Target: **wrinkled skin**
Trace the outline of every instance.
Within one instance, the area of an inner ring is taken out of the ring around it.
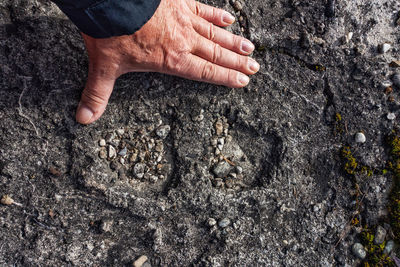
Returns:
[[[249,82],[249,75],[256,73],[259,69],[259,64],[248,56],[254,49],[254,45],[244,38],[233,34],[219,27],[227,26],[234,22],[234,17],[225,11],[190,0],[162,0],[153,17],[138,31],[132,35],[128,35],[103,39],[96,39],[82,33],[89,57],[89,68],[88,79],[79,104],[76,116],[77,121],[83,124],[89,124],[100,118],[106,107],[116,79],[123,74],[130,72],[159,72],[179,76],[184,78],[237,88],[246,86]]]

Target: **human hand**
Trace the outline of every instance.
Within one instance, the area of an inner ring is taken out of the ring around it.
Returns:
[[[79,123],[89,124],[100,118],[106,107],[116,79],[123,74],[130,72],[159,72],[179,76],[184,78],[238,88],[246,86],[249,82],[248,75],[256,73],[259,69],[259,64],[248,56],[254,49],[254,45],[245,38],[235,35],[217,26],[227,26],[234,22],[234,17],[227,12],[192,0],[162,0],[153,17],[138,31],[134,34],[103,39],[96,39],[82,33],[85,43],[89,58],[89,66],[88,79],[77,110],[76,118]]]

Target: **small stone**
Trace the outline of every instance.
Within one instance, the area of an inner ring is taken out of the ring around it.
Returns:
[[[134,267],[142,267],[144,263],[148,260],[147,256],[143,255],[139,257],[133,264]]]
[[[208,225],[211,227],[215,225],[216,225],[217,221],[213,218],[209,218],[208,221]]]
[[[364,259],[366,256],[366,252],[362,244],[358,243],[355,243],[352,247],[352,251],[354,254],[356,256],[361,259]]]
[[[108,156],[109,158],[113,158],[116,157],[116,152],[115,148],[111,145],[109,145],[108,150]]]
[[[219,148],[216,148],[215,151],[215,155],[219,155],[221,152]]]
[[[393,88],[390,86],[388,87],[386,87],[385,92],[386,95],[388,95],[392,93],[393,92]]]
[[[238,1],[235,1],[233,6],[236,11],[241,11],[243,8],[242,4]]]
[[[232,140],[233,139],[232,136],[228,135],[227,135],[225,139],[226,143],[230,143]]]
[[[392,251],[394,247],[394,242],[393,240],[389,240],[386,244],[384,249],[383,252],[385,254],[390,254],[391,250]]]
[[[164,146],[162,141],[157,141],[155,148],[155,151],[160,152],[162,152],[164,150]]]
[[[126,156],[127,152],[127,148],[125,146],[123,149],[119,151],[118,155],[122,156]]]
[[[395,73],[397,74],[393,75],[392,80],[393,84],[397,87],[400,88],[400,73]]]
[[[223,144],[218,144],[217,147],[220,151],[222,151],[224,146]]]
[[[102,147],[106,146],[106,140],[105,139],[101,139],[99,142],[99,145]]]
[[[356,134],[355,139],[356,143],[364,143],[366,142],[366,138],[364,134],[360,132]]]
[[[230,221],[228,218],[225,218],[223,219],[218,222],[218,226],[222,228],[225,228],[230,225],[231,222]]]
[[[165,139],[168,135],[171,129],[169,125],[163,125],[165,126],[160,126],[156,131],[157,136],[158,136],[163,139]]]
[[[388,80],[386,80],[381,83],[382,89],[385,89],[392,86],[393,85],[392,81]]]
[[[237,178],[237,174],[235,173],[230,173],[229,176],[233,178]]]
[[[387,119],[390,120],[394,120],[396,117],[397,116],[393,113],[388,113],[387,115]]]
[[[143,178],[146,166],[144,163],[139,163],[135,164],[135,165],[133,169],[134,175],[135,173],[136,177],[140,179]]]
[[[117,132],[117,134],[121,136],[125,133],[124,129],[118,129]]]
[[[218,140],[218,144],[224,145],[225,143],[225,138],[219,138]]]
[[[12,205],[14,202],[14,200],[10,197],[7,195],[3,195],[3,196],[0,201],[1,204],[6,205]]]
[[[217,177],[222,178],[227,176],[230,172],[232,168],[226,161],[221,161],[213,168],[213,172],[216,176]]]
[[[379,50],[381,51],[379,52],[383,54],[387,52],[391,49],[391,45],[387,43],[383,43],[385,44],[380,45]]]
[[[347,35],[345,37],[345,42],[346,44],[349,43],[353,36],[353,32],[351,32],[347,33]]]
[[[124,158],[120,158],[120,162],[121,164],[125,164],[125,159]]]
[[[138,155],[137,151],[135,151],[130,157],[129,159],[131,163],[136,162]]]
[[[243,168],[239,166],[236,166],[235,168],[237,173],[240,174],[243,172]]]
[[[383,226],[378,226],[375,233],[374,243],[377,245],[378,245],[382,244],[385,240],[386,234],[387,233],[385,228],[381,227]]]
[[[156,183],[158,181],[158,177],[154,175],[152,175],[149,177],[149,181],[152,183]]]
[[[222,135],[223,131],[223,124],[219,119],[215,124],[216,133],[218,136]]]
[[[101,226],[102,227],[100,227],[102,231],[106,233],[107,232],[111,232],[112,228],[113,222],[112,220],[104,220],[103,222],[102,220]]]
[[[102,148],[99,152],[99,157],[102,159],[106,159],[107,157],[107,152],[105,148]]]

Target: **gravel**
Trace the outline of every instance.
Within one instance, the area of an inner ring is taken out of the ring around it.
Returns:
[[[366,138],[364,134],[360,132],[356,134],[355,137],[355,141],[358,143],[364,143],[366,142]]]
[[[365,258],[367,254],[362,244],[358,243],[355,243],[352,247],[352,251],[356,257],[361,258],[359,259],[363,259]]]
[[[224,178],[225,177],[229,174],[232,169],[232,166],[228,163],[225,161],[220,161],[213,169],[213,173],[214,173],[216,177],[220,178]]]
[[[382,244],[385,240],[386,234],[386,229],[381,226],[378,226],[375,233],[374,243],[378,245]]]
[[[218,222],[218,226],[221,228],[225,228],[229,226],[231,222],[230,219],[226,218],[223,219],[222,219]]]

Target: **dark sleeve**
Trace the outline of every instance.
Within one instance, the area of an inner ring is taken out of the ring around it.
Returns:
[[[138,30],[152,17],[160,2],[160,0],[52,0],[69,18],[83,33],[95,38],[106,38],[114,36],[118,36],[132,34]]]

